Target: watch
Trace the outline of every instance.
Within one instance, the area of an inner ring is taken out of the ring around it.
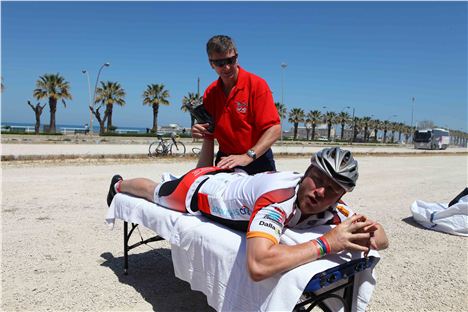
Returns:
[[[254,160],[256,160],[257,156],[255,152],[251,149],[249,149],[246,153],[248,156]]]

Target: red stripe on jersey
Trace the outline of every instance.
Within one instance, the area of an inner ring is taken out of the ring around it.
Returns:
[[[197,201],[198,199],[198,209],[202,212],[203,212],[207,214],[211,214],[210,206],[209,205],[208,196],[207,194],[199,193],[196,195],[198,196]]]
[[[199,177],[211,172],[225,170],[217,167],[203,167],[201,168],[193,169],[183,176],[179,184],[173,192],[169,195],[164,197],[165,202],[174,210],[182,212],[186,212],[185,202],[188,190],[194,181]]]
[[[255,203],[253,212],[250,218],[248,229],[250,229],[250,225],[255,216],[259,210],[274,203],[278,203],[286,201],[290,199],[295,196],[295,188],[288,188],[286,189],[280,189],[271,191],[266,193],[259,197]],[[285,220],[287,216],[283,216]],[[283,210],[280,212],[284,214]]]

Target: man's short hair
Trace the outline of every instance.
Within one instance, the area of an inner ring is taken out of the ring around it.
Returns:
[[[229,36],[223,35],[216,35],[209,39],[206,46],[208,56],[210,56],[214,53],[224,54],[229,52],[232,51],[236,53],[237,53],[237,49],[234,42]]]

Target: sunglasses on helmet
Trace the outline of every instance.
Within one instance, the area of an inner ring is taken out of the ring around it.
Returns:
[[[237,54],[229,58],[219,59],[215,60],[211,59],[209,60],[214,66],[219,67],[223,67],[226,65],[232,65],[236,63],[238,55]]]

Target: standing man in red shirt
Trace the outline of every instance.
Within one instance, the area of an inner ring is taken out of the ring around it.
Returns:
[[[210,64],[219,76],[218,80],[214,81],[205,91],[203,98],[203,104],[208,113],[213,117],[215,128],[213,133],[208,131],[209,124],[195,124],[192,128],[192,137],[197,138],[203,138],[203,143],[197,167],[213,166],[214,154],[214,138],[219,142],[219,150],[216,155],[215,165],[221,168],[240,168],[251,174],[268,171],[276,171],[271,145],[281,136],[281,128],[279,116],[273,101],[272,93],[265,80],[241,68],[237,62],[238,54],[236,46],[230,37],[222,35],[218,35],[211,38],[207,44],[207,52]]]

